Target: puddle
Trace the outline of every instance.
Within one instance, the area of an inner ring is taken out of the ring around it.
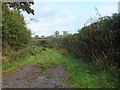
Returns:
[[[37,78],[41,79],[45,79],[47,77],[45,76],[40,76]]]

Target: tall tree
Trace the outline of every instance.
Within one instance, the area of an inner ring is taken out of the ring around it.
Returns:
[[[59,31],[55,31],[55,36],[58,37],[59,37]]]
[[[67,35],[68,33],[68,31],[63,31],[63,35]]]
[[[35,38],[41,38],[37,35],[35,35]]]

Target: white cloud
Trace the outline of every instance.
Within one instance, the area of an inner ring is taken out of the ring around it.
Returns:
[[[43,18],[39,18],[38,21],[40,22],[35,23],[37,22],[33,22],[27,26],[33,31],[31,32],[33,32],[40,35],[46,35],[55,34],[53,33],[57,30],[61,32],[62,34],[62,30],[63,32],[66,28],[68,31],[67,27],[70,27],[71,28],[72,23],[70,23],[75,21],[73,20],[75,20],[73,16],[69,15],[68,14],[65,18],[64,15],[61,16],[56,17],[49,19]]]
[[[74,4],[72,5],[65,5],[65,2],[63,6],[57,5],[59,4],[53,3],[52,5],[47,3],[41,3],[43,4],[37,3],[36,2],[34,7],[35,11],[36,15],[32,17],[37,18],[38,22],[31,22],[31,23],[27,25],[32,31],[33,32],[36,34],[41,35],[39,36],[43,35],[47,35],[46,36],[54,34],[54,33],[56,30],[60,31],[60,34],[61,32],[66,30],[71,33],[75,33],[77,28],[81,28],[88,19],[95,16],[95,10],[94,6],[90,7],[86,6],[78,6],[80,5],[75,6]],[[102,5],[100,6],[101,5],[97,6],[98,9],[102,15],[104,15],[109,14],[109,15],[114,12],[117,12],[117,6],[111,5],[113,6],[109,5]],[[29,18],[28,15],[26,16],[27,20]]]
[[[120,0],[33,0],[36,2],[118,2]]]
[[[99,11],[102,13],[110,14],[111,13],[117,13],[118,7],[119,6],[103,6],[99,8]]]
[[[74,10],[70,11],[70,8],[64,8],[64,6],[62,10],[62,7],[60,10],[58,7],[54,6],[55,7],[57,7],[53,9],[53,7],[44,5],[42,7],[41,5],[41,10],[38,11],[40,11],[39,13],[43,12],[41,13],[45,14],[43,13],[48,13],[48,14],[52,12],[53,14],[54,12],[54,17],[50,18],[50,17],[48,18],[44,17],[40,17],[38,18],[38,22],[36,23],[37,22],[32,22],[29,24],[28,25],[28,26],[32,31],[33,32],[37,34],[41,35],[45,34],[43,35],[48,35],[55,34],[53,33],[57,30],[61,32],[62,34],[62,31],[67,30],[65,29],[69,30],[68,27],[69,27],[71,28],[74,21],[75,23],[76,18],[73,12],[75,11],[72,11]]]

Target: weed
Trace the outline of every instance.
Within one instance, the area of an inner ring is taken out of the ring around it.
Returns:
[[[48,74],[45,71],[46,68],[51,67],[55,65],[62,64],[64,65],[66,70],[68,73],[68,82],[69,84],[65,87],[72,88],[115,88],[117,83],[117,78],[113,77],[109,72],[104,72],[103,68],[101,69],[98,67],[89,62],[83,63],[79,63],[84,61],[81,60],[83,59],[79,60],[73,56],[69,54],[65,55],[63,55],[57,50],[52,49],[48,49],[44,52],[40,52],[35,56],[31,56],[27,59],[19,61],[15,61],[11,63],[3,65],[3,72],[6,72],[14,70],[19,67],[23,67],[25,65],[30,64],[34,64],[41,67],[40,71],[36,71],[43,74]],[[34,77],[32,78],[37,78],[35,77]],[[57,85],[56,87],[58,87]]]

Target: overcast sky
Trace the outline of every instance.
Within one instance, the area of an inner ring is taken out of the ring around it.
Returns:
[[[30,22],[27,26],[35,35],[39,35],[39,36],[43,35],[46,36],[53,35],[56,30],[57,30],[62,34],[63,31],[68,31],[68,33],[76,33],[78,28],[82,28],[87,21],[87,20],[91,18],[95,18],[96,17],[95,6],[98,9],[101,15],[101,16],[105,16],[109,15],[110,17],[113,13],[117,13],[118,11],[118,1],[116,0],[112,0],[110,1],[106,0],[106,1],[104,0],[100,2],[99,0],[89,0],[89,2],[85,0],[69,0],[69,3],[68,0],[62,0],[58,2],[57,0],[55,3],[55,0],[44,0],[44,2],[41,0],[35,0],[35,2],[33,6],[32,7],[35,11],[34,10],[35,15],[30,15],[26,13],[23,13],[23,14],[25,18],[26,22],[28,22],[30,18],[34,18],[34,20]],[[104,1],[106,2],[103,2]]]

